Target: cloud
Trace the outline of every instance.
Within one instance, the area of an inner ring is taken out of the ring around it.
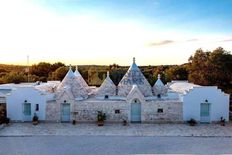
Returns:
[[[176,41],[170,40],[163,40],[161,41],[149,43],[149,46],[158,46],[170,44],[174,43]]]

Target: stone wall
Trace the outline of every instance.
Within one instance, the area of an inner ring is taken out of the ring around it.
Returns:
[[[98,111],[101,111],[106,114],[106,122],[122,122],[123,119],[130,121],[131,104],[130,101],[100,100],[94,100],[90,99],[79,101],[71,100],[65,97],[65,99],[71,106],[71,116],[70,121],[74,119],[78,122],[96,122],[97,116]],[[183,117],[182,102],[178,101],[169,101],[171,100],[161,101],[158,100],[154,101],[141,101],[141,121],[145,123],[157,123],[178,122],[183,122]],[[61,121],[61,105],[64,99],[59,99],[59,100],[47,103],[46,110],[46,121],[55,121],[53,122]],[[162,109],[164,112],[158,112],[158,109]]]
[[[88,101],[80,101],[74,104],[72,108],[73,112],[77,112],[77,114],[76,115],[72,115],[72,119],[76,119],[77,121],[84,122],[95,122],[97,118],[97,111],[101,111],[105,113],[106,113],[106,121],[109,122],[122,122],[123,119],[130,120],[130,112],[131,104],[126,102],[127,101],[110,101],[104,100],[100,101],[90,101],[86,100]],[[142,104],[141,115],[142,122],[147,123],[158,123],[177,122],[181,122],[183,121],[183,117],[182,102],[178,101],[153,101],[149,102],[140,103]],[[157,111],[159,110],[157,109],[162,109],[163,111],[162,113]],[[119,113],[117,113],[118,111],[119,109]]]
[[[142,103],[142,110],[141,115],[143,123],[144,122],[150,123],[155,122],[159,123],[172,122],[182,122],[183,120],[183,113],[182,102],[178,101],[170,101],[166,100],[168,101],[152,101],[144,103]],[[158,109],[161,109],[159,110],[164,112],[158,112]]]
[[[63,92],[59,97],[57,94],[56,99],[56,100],[48,102],[47,101],[46,108],[46,121],[57,122],[61,122],[61,105],[65,103],[69,103],[71,107],[71,112],[73,107],[73,106],[77,101],[74,100],[72,96],[71,98],[67,92]]]
[[[101,112],[106,113],[106,122],[122,122],[123,118],[124,119],[128,120],[128,112],[129,108],[127,103],[124,101],[109,101],[105,100],[101,101],[90,101],[86,100],[88,101],[79,101],[78,103],[74,104],[73,111],[77,112],[76,116],[72,116],[74,117],[72,118],[76,117],[77,122],[78,121],[85,122],[93,121],[92,122],[97,120],[97,115],[98,111],[103,111]]]
[[[46,113],[45,118],[46,116],[46,121],[59,122],[61,118],[60,117],[60,106],[57,102],[56,104],[56,101],[51,101],[53,102],[47,102],[46,107]]]

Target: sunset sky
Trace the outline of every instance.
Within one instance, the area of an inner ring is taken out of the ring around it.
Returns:
[[[115,63],[122,65],[130,65],[133,57],[136,57],[136,61],[138,65],[181,64],[187,62],[189,57],[199,48],[206,50],[212,50],[220,46],[229,51],[232,51],[232,0],[0,0],[0,63],[15,64],[26,64],[28,54],[30,58],[30,64],[37,63],[41,61],[51,62],[51,63],[59,61],[69,64],[78,65],[88,64],[107,65]]]

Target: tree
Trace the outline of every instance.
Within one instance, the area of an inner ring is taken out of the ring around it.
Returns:
[[[61,81],[65,76],[68,71],[68,67],[63,66],[61,67],[60,67],[53,72],[52,75],[52,80],[60,80]]]
[[[231,71],[232,65],[232,56],[229,52],[224,50],[224,49],[220,47],[211,52],[207,51],[205,52],[201,49],[197,50],[194,55],[189,58],[189,64],[188,66],[189,74],[188,78],[191,82],[202,85],[215,85],[225,90],[225,91],[232,87],[232,69]]]
[[[205,52],[201,49],[198,49],[195,53],[193,57],[192,55],[189,59],[189,69],[188,67],[189,73],[188,80],[194,83],[202,85],[209,85],[209,75],[210,69],[208,64],[208,59],[210,52]]]
[[[51,70],[51,64],[49,63],[44,62],[40,62],[40,63],[36,65],[37,64],[32,65],[30,68],[30,74],[35,75],[41,77],[46,77],[46,78],[48,77]]]
[[[35,75],[29,75],[29,79],[30,81],[28,82],[33,82],[40,81],[40,77],[39,77]]]
[[[0,84],[4,84],[5,83],[3,78],[0,78]]]
[[[173,66],[169,68],[165,71],[166,75],[165,76],[165,81],[178,80],[188,80],[188,76],[187,65],[176,65],[174,66]]]
[[[119,68],[119,65],[115,63],[111,64],[113,65],[109,65],[109,69],[112,70]]]
[[[166,70],[171,66],[166,66],[160,65],[162,66],[156,66],[158,67],[154,68],[153,73],[153,83],[151,85],[153,86],[157,80],[158,78],[158,74],[160,74],[162,82],[165,83],[169,82],[167,81],[166,80],[166,72],[165,74]]]
[[[121,80],[125,74],[126,72],[126,70],[120,69],[114,69],[110,71],[110,77],[116,86],[117,85],[118,85]]]
[[[27,80],[26,74],[25,76],[23,73],[14,72],[10,72],[10,73],[5,75],[3,78],[4,83],[13,83],[18,84],[22,82],[26,82]]]
[[[50,69],[52,72],[57,70],[59,68],[65,66],[65,64],[61,62],[57,62],[51,65],[51,69]]]
[[[0,73],[3,72],[8,72],[4,69],[0,68]]]

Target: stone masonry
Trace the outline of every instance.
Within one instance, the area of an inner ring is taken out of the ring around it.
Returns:
[[[156,100],[158,101],[152,101],[142,104],[142,121],[148,123],[156,122],[156,123],[175,122],[182,122],[183,115],[182,106],[182,102],[178,101],[162,101]],[[161,111],[163,112],[159,112],[158,109]]]

